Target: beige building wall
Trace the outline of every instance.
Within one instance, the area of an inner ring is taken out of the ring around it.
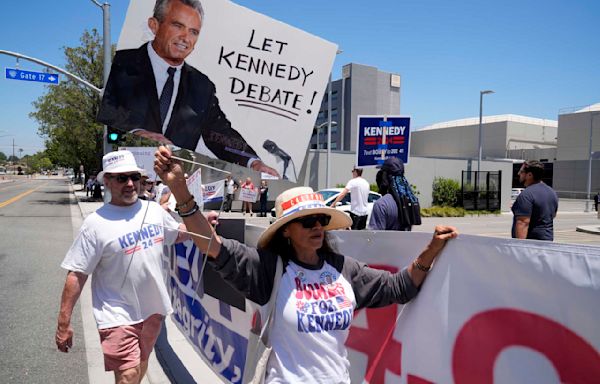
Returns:
[[[556,148],[557,122],[552,120],[546,120],[514,115],[484,116],[482,127],[482,157],[499,159],[508,158],[511,150],[517,149]],[[411,133],[411,155],[416,156],[478,158],[479,144],[479,124],[477,118],[466,119],[436,124]]]
[[[557,161],[582,160],[588,160],[590,137],[590,129],[593,127],[592,151],[600,151],[600,110],[574,113],[559,115],[558,144]]]

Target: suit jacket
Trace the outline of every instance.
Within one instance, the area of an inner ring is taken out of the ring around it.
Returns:
[[[206,145],[219,159],[245,166],[250,158],[258,158],[255,151],[249,146],[241,135],[233,128],[220,107],[215,92],[215,85],[201,72],[185,63],[182,68],[178,91],[165,136],[179,147],[195,150],[201,136]],[[136,49],[118,51],[115,55],[97,119],[100,123],[125,131],[136,129],[143,129],[154,132],[162,133],[156,83],[147,49],[147,43]]]

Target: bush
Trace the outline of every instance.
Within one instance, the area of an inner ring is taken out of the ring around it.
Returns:
[[[434,205],[442,206],[455,207],[458,205],[460,190],[460,184],[456,180],[439,177],[434,179],[432,196]]]
[[[466,210],[461,207],[437,206],[433,206],[429,208],[422,208],[420,212],[422,217],[464,217],[466,214]]]

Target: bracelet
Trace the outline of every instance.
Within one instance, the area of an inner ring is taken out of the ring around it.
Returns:
[[[431,266],[426,267],[421,264],[415,259],[413,262],[413,266],[422,271],[426,273],[430,271],[431,270]]]
[[[195,203],[193,208],[190,210],[186,212],[184,212],[182,213],[179,209],[177,212],[181,218],[183,218],[191,216],[197,212],[198,212],[200,208],[197,203]]]
[[[190,204],[194,202],[194,197],[193,195],[185,202],[180,204],[176,204],[175,210],[178,212],[179,212],[179,210],[188,208],[188,205],[192,205]]]

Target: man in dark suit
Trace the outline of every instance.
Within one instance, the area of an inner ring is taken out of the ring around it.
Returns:
[[[214,84],[202,73],[183,61],[193,50],[199,35],[203,18],[202,6],[198,0],[156,0],[153,17],[148,20],[148,24],[155,37],[153,41],[135,49],[118,51],[114,58],[109,79],[105,88],[101,106],[98,116],[98,121],[121,130],[134,132],[139,135],[164,143],[169,143],[259,171],[279,176],[273,168],[266,166],[238,132],[232,127],[219,105]]]

